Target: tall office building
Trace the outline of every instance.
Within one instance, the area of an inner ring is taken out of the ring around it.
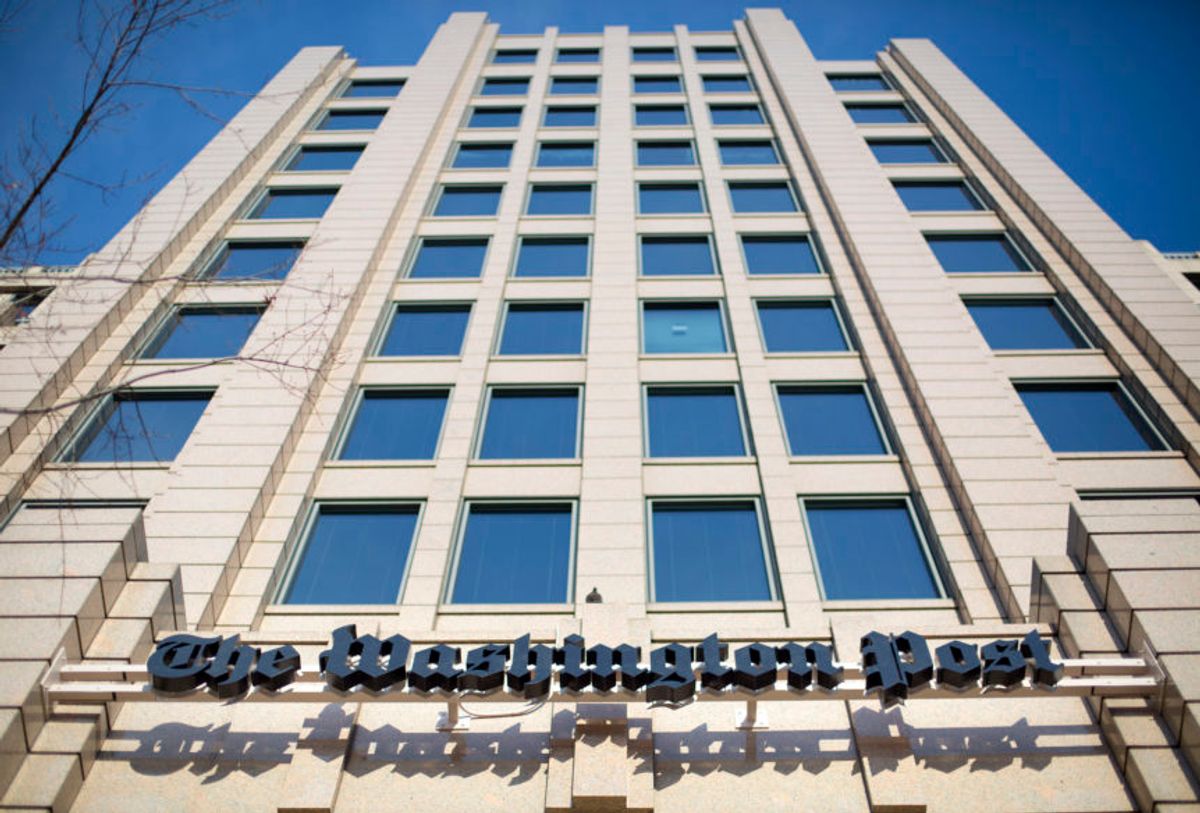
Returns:
[[[872,60],[819,61],[779,10],[751,10],[729,30],[505,35],[481,13],[452,14],[414,66],[362,66],[337,47],[305,48],[108,245],[77,268],[15,271],[0,360],[0,467],[6,522],[0,535],[0,808],[65,810],[507,810],[1194,811],[1200,752],[1200,342],[1194,257],[1165,257],[1130,238],[928,40],[894,40]]]

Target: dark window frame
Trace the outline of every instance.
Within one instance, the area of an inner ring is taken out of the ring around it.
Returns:
[[[892,436],[890,424],[885,422],[883,413],[876,403],[877,399],[871,381],[861,380],[796,381],[784,380],[771,382],[772,394],[788,458],[792,463],[810,461],[814,458],[832,457],[858,460],[868,458],[894,458],[900,454]],[[873,425],[884,451],[880,452],[859,454],[851,453],[808,455],[794,453],[780,396],[783,390],[835,391],[852,389],[861,391],[867,405]]]
[[[641,389],[642,423],[643,441],[643,459],[659,461],[668,460],[683,460],[692,462],[709,459],[750,461],[756,459],[756,452],[752,440],[745,399],[740,383],[731,381],[718,382],[642,382]],[[739,455],[680,457],[676,456],[654,456],[651,452],[651,432],[649,403],[652,390],[658,391],[667,389],[685,392],[694,392],[723,389],[730,390],[735,402],[743,453]]]
[[[539,298],[537,299],[505,299],[499,317],[490,355],[493,359],[528,359],[547,358],[584,359],[587,354],[588,332],[590,311],[588,299],[559,299]],[[513,305],[537,307],[542,306],[579,306],[581,313],[580,335],[579,340],[580,349],[577,353],[502,354],[501,349],[511,309]]]
[[[838,296],[796,296],[781,295],[751,298],[764,356],[772,357],[815,356],[835,354],[842,356],[858,355],[860,351],[850,330]],[[838,351],[832,350],[800,351],[791,350],[783,351],[769,349],[766,333],[762,324],[760,305],[785,305],[806,303],[826,303],[831,307],[846,349]]]

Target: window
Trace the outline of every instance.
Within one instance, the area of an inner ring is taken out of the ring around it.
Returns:
[[[595,142],[544,142],[539,145],[537,167],[593,167],[595,162]]]
[[[21,287],[17,288],[0,289],[0,325],[15,325],[24,324],[34,312],[53,292],[53,288],[37,288]]]
[[[204,269],[199,277],[209,281],[232,281],[236,280],[271,281],[282,279],[287,275],[304,246],[303,241],[245,242],[230,241],[225,243],[213,259]]]
[[[337,457],[342,460],[432,460],[435,455],[449,393],[445,390],[392,389],[363,389]]]
[[[748,453],[741,417],[741,409],[733,386],[653,386],[646,389],[646,412],[647,452],[650,457],[698,457],[743,456]]]
[[[589,239],[585,237],[523,237],[520,242],[514,276],[519,277],[584,277],[588,276],[589,256]]]
[[[500,200],[502,185],[481,185],[477,186],[443,186],[433,214],[440,217],[469,216],[495,216]]]
[[[868,141],[868,145],[876,158],[882,164],[934,164],[947,162],[945,157],[932,140],[924,139],[911,139],[909,140],[892,140]]]
[[[486,96],[499,96],[526,95],[529,83],[529,78],[485,78],[481,87],[479,95]]]
[[[985,208],[964,181],[939,182],[917,181],[895,181],[893,185],[908,210],[917,212],[928,211],[975,211]]]
[[[822,270],[810,239],[803,235],[743,235],[741,239],[747,274],[755,275],[821,274]]]
[[[790,186],[785,180],[778,182],[729,182],[729,189],[734,213],[752,213],[795,212],[799,210]]]
[[[420,512],[416,505],[369,504],[363,505],[324,503],[315,509],[287,590],[282,599],[283,604],[397,604]]]
[[[208,307],[178,307],[173,310],[140,355],[143,359],[182,359],[221,358],[236,355],[241,349],[256,325],[262,313],[262,308],[255,306],[230,306]]]
[[[714,126],[758,125],[765,124],[765,118],[759,106],[754,104],[720,105],[709,105],[711,121]]]
[[[764,529],[758,515],[757,504],[754,500],[706,502],[652,500],[651,504],[652,600],[658,602],[701,601],[764,601],[773,599],[772,583],[768,571]]]
[[[675,94],[683,92],[680,78],[673,76],[639,76],[634,78],[634,94]]]
[[[673,62],[677,61],[675,49],[671,47],[634,47],[632,50],[632,62]]]
[[[944,270],[949,273],[1027,272],[1032,269],[1005,234],[958,234],[954,235],[927,235],[926,239]]]
[[[965,301],[966,307],[991,348],[995,350],[1056,350],[1085,348],[1089,345],[1055,299],[1026,299],[978,299]]]
[[[467,126],[474,129],[485,128],[514,128],[519,126],[522,111],[521,107],[480,107],[473,108]]]
[[[385,110],[332,110],[326,112],[316,129],[322,131],[357,130],[376,130],[386,114]]]
[[[748,76],[702,76],[704,92],[709,93],[743,93],[753,91]]]
[[[1015,385],[1021,398],[1050,447],[1056,453],[1079,452],[1098,452],[1153,451],[1166,449],[1165,445],[1122,388],[1117,382],[1056,383],[1019,383]]]
[[[531,188],[526,211],[526,215],[590,215],[592,210],[592,184],[533,184]]]
[[[578,457],[579,388],[565,388],[497,388],[489,391],[482,437],[477,457],[484,459],[553,459]]]
[[[459,144],[451,168],[460,169],[491,168],[507,168],[510,162],[512,150],[512,143],[483,144],[469,143]]]
[[[594,95],[598,93],[599,77],[552,77],[550,95]]]
[[[341,93],[342,98],[391,98],[397,96],[404,86],[406,81],[399,79],[392,80],[352,80]]]
[[[850,347],[838,315],[836,307],[832,301],[787,301],[769,300],[756,303],[765,349],[769,353],[824,352],[848,351]]]
[[[481,276],[484,262],[489,242],[488,238],[470,238],[466,239],[446,238],[426,238],[422,240],[408,274],[408,278],[477,278]]]
[[[459,542],[453,585],[450,591],[450,602],[456,604],[513,604],[562,603],[570,600],[573,550],[573,503],[514,503],[510,504],[470,503],[466,510]]]
[[[905,499],[838,501],[804,500],[804,509],[813,551],[817,563],[824,600],[843,600],[932,599],[942,597],[942,591],[930,563],[926,547]]]
[[[722,165],[774,165],[779,163],[779,159],[772,141],[767,140],[761,141],[722,141],[718,142]]]
[[[557,52],[556,61],[559,63],[596,63],[600,61],[600,49],[596,48],[560,48]]]
[[[245,216],[246,219],[316,219],[322,217],[336,195],[339,189],[333,188],[293,189],[268,189]]]
[[[715,273],[712,251],[708,235],[697,235],[693,236],[641,236],[641,274],[645,276],[710,275]]]
[[[362,146],[303,146],[293,154],[284,171],[348,171],[354,167],[363,150]]]
[[[860,124],[899,124],[914,123],[916,119],[904,104],[894,103],[896,104],[847,104],[845,107],[853,122]]]
[[[643,344],[645,354],[656,354],[726,353],[727,349],[721,306],[715,302],[644,302],[643,307]]]
[[[701,62],[716,61],[736,61],[740,59],[738,49],[734,46],[699,46],[694,49],[696,60]]]
[[[683,105],[636,105],[635,110],[635,126],[670,126],[687,125],[689,122],[686,109]]]
[[[536,62],[538,50],[534,49],[506,49],[504,50],[497,50],[494,54],[492,60],[492,64],[531,64]]]
[[[690,141],[638,141],[637,146],[637,166],[692,166],[696,163],[694,150]]]
[[[498,355],[577,355],[582,353],[583,345],[584,307],[582,303],[564,302],[534,303],[513,303],[508,304]]]
[[[596,108],[592,106],[569,107],[559,106],[551,106],[546,109],[543,126],[548,127],[594,127],[596,123]]]
[[[867,91],[884,91],[892,90],[882,76],[874,74],[836,74],[828,76],[828,80],[835,91],[842,92]]]
[[[880,430],[869,398],[864,387],[858,384],[851,385],[791,386],[778,386],[778,400],[789,443],[790,453],[794,456],[842,455],[883,455],[889,451]]]
[[[166,462],[173,461],[183,447],[212,396],[212,391],[178,391],[127,390],[118,392],[104,400],[89,419],[84,429],[68,448],[62,459],[66,462],[89,463]]]
[[[639,183],[638,188],[638,206],[639,214],[678,214],[701,213],[705,211],[704,200],[699,183]]]
[[[471,307],[467,304],[428,304],[424,305],[397,305],[390,324],[378,351],[377,356],[456,356],[460,354]]]

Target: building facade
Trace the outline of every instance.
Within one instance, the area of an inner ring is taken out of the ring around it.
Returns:
[[[1130,238],[928,40],[894,40],[872,60],[818,61],[781,11],[752,9],[728,31],[504,35],[481,13],[452,14],[414,66],[362,67],[338,48],[305,48],[103,249],[77,268],[14,272],[0,358],[0,466],[6,522],[0,534],[0,808],[71,810],[517,810],[1178,811],[1196,809],[1200,742],[1200,324],[1193,258],[1169,258]],[[575,703],[556,689],[543,703],[374,702],[360,689],[325,703],[177,701],[60,691],[65,666],[141,665],[170,633],[232,636],[261,649],[292,645],[311,671],[336,627],[466,650],[521,638],[560,649],[575,634],[590,644],[697,647],[714,632],[734,650],[761,641],[819,643],[855,663],[866,632],[917,632],[932,645],[1020,640],[1033,629],[1083,676],[1103,660],[1140,663],[1152,686],[1128,692],[933,692],[884,708],[876,697],[768,697],[754,715],[745,703]],[[441,709],[457,711],[459,726],[438,725]]]

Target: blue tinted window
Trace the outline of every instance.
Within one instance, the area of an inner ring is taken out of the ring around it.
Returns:
[[[886,454],[887,450],[877,425],[866,394],[862,386],[848,385],[844,386],[810,386],[780,387],[778,391],[779,403],[788,437],[790,450],[792,456]]]
[[[1002,234],[989,235],[957,235],[927,236],[927,241],[944,270],[949,273],[999,272],[1018,272],[1029,271],[1030,267],[1008,239]]]
[[[584,277],[588,274],[589,242],[585,237],[557,238],[553,237],[522,237],[514,275],[518,277]]]
[[[659,302],[644,304],[643,335],[644,353],[723,353],[727,351],[721,308],[717,303],[701,302]]]
[[[522,108],[516,107],[484,107],[473,109],[468,124],[468,128],[514,128],[519,126]]]
[[[729,187],[734,213],[794,212],[799,210],[788,182],[730,182]]]
[[[911,211],[962,211],[981,210],[985,208],[963,182],[894,182],[894,187],[907,208]]]
[[[550,95],[593,95],[598,93],[598,77],[554,77],[551,82]]]
[[[483,459],[533,459],[574,458],[578,456],[577,429],[579,391],[574,388],[558,389],[496,389],[491,392],[479,455]]]
[[[545,127],[594,127],[596,123],[596,108],[590,107],[547,107],[543,123]]]
[[[486,78],[480,90],[480,95],[486,96],[509,95],[526,95],[530,81],[526,78]]]
[[[287,604],[393,604],[397,602],[419,514],[417,506],[344,506],[322,505],[317,510],[293,578],[283,602]]]
[[[600,61],[600,52],[598,48],[563,48],[558,50],[557,54],[556,61],[560,63],[595,63]]]
[[[633,62],[676,62],[676,56],[674,48],[668,47],[635,47],[632,51]]]
[[[914,140],[892,140],[867,142],[877,160],[882,164],[918,164],[945,163],[946,159],[931,140],[918,139]]]
[[[286,171],[345,171],[353,168],[362,152],[363,147],[359,146],[330,147],[302,146],[294,155],[285,167]]]
[[[335,110],[327,112],[320,122],[316,129],[324,131],[343,130],[374,130],[378,127],[387,111],[377,110],[360,111],[354,110]]]
[[[124,391],[105,399],[63,458],[69,462],[102,463],[135,462],[167,462],[173,460],[185,444],[211,397],[212,392],[150,392]]]
[[[476,278],[481,275],[488,244],[488,238],[458,239],[438,239],[428,238],[423,240],[409,272],[410,278]]]
[[[904,501],[838,502],[806,501],[806,513],[825,598],[829,600],[902,599],[939,598],[941,594],[909,511]]]
[[[451,602],[457,604],[561,603],[568,601],[572,540],[572,510],[569,504],[535,505],[531,504],[495,505],[471,503],[465,522]]]
[[[268,281],[281,279],[286,276],[304,246],[304,242],[294,241],[279,242],[228,242],[213,261],[205,269],[201,277],[207,280],[255,280]]]
[[[510,162],[512,150],[512,144],[471,144],[465,143],[459,145],[452,167],[458,169],[481,168],[507,168]]]
[[[767,352],[830,352],[849,350],[832,301],[766,301],[758,303],[757,308],[765,346]]]
[[[448,186],[443,189],[433,216],[494,216],[499,204],[502,186]]]
[[[753,104],[740,104],[736,105],[709,105],[711,120],[714,125],[756,125],[765,123],[765,119],[760,108]]]
[[[593,142],[567,142],[563,143],[541,143],[538,153],[537,167],[589,167],[594,166],[595,158],[595,146]]]
[[[457,356],[460,352],[470,312],[470,305],[407,305],[397,306],[386,336],[378,352],[378,356]]]
[[[891,89],[881,75],[829,75],[828,80],[836,91],[883,91]]]
[[[742,244],[748,275],[796,274],[818,274],[822,272],[811,243],[806,237],[801,235],[763,236],[742,236]]]
[[[511,50],[499,50],[495,52],[492,60],[493,64],[531,64],[536,62],[537,56],[537,49],[513,49]]]
[[[591,215],[592,201],[592,188],[590,184],[553,185],[547,184],[536,184],[532,186],[526,212],[529,215]]]
[[[733,601],[770,600],[772,595],[756,508],[753,502],[679,503],[655,501],[652,505],[654,600],[660,602],[685,601]]]
[[[262,196],[250,212],[246,215],[246,219],[314,219],[322,216],[337,194],[337,188],[325,188],[321,189],[270,189]]]
[[[744,456],[746,452],[741,423],[738,400],[732,387],[650,387],[646,395],[648,451],[650,457],[685,457]]]
[[[237,355],[260,318],[261,310],[256,307],[197,307],[175,309],[142,354],[142,358],[164,359],[187,358],[219,358]]]
[[[639,214],[703,213],[705,210],[703,197],[698,183],[643,183],[638,185],[639,203]]]
[[[712,275],[715,271],[708,236],[667,237],[653,236],[644,236],[641,240],[641,274],[647,276],[674,275]]]
[[[702,62],[709,61],[736,61],[741,59],[737,48],[733,46],[702,46],[694,49],[695,56],[697,60]]]
[[[719,148],[722,164],[727,165],[751,165],[778,164],[779,160],[771,141],[720,141]]]
[[[582,353],[584,310],[582,303],[513,303],[508,306],[499,351],[499,355],[573,355]]]
[[[405,84],[405,80],[354,80],[344,89],[341,95],[344,98],[389,98],[397,96]]]
[[[635,126],[661,126],[684,125],[688,124],[688,119],[685,107],[681,105],[638,105],[635,109]]]
[[[672,166],[683,165],[690,166],[695,164],[695,154],[691,143],[686,141],[642,141],[637,143],[637,166]]]
[[[646,76],[642,77],[634,77],[634,94],[647,94],[656,93],[663,94],[682,93],[682,85],[679,77],[669,76]]]
[[[392,391],[368,389],[364,391],[338,458],[345,460],[428,460],[433,459],[441,429],[448,395],[447,391],[396,390]]]
[[[1017,384],[1016,389],[1050,447],[1054,452],[1110,452],[1160,450],[1165,447],[1116,382],[1089,384]]]
[[[702,78],[705,93],[732,93],[749,92],[753,89],[747,76],[706,76]]]
[[[966,302],[967,308],[991,348],[996,350],[1047,349],[1077,349],[1089,346],[1054,300],[1017,299],[1013,300],[975,300]]]
[[[847,104],[846,108],[852,120],[859,124],[901,124],[915,122],[915,118],[903,104]]]

